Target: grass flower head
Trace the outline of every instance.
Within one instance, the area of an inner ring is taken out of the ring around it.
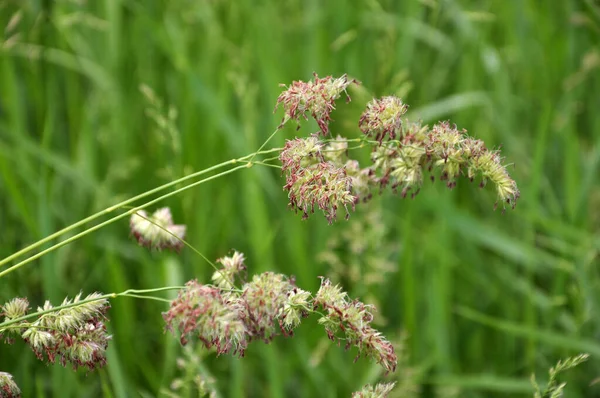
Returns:
[[[14,383],[13,376],[9,373],[0,371],[0,397],[5,398],[17,398],[21,397],[21,392],[19,388],[15,382]]]
[[[358,84],[357,80],[349,80],[346,75],[336,78],[329,76],[320,79],[317,74],[314,74],[314,81],[305,82],[301,81],[295,81],[278,97],[276,108],[282,103],[285,113],[284,122],[288,119],[295,120],[299,122],[301,118],[308,119],[308,115],[315,119],[320,129],[322,135],[326,136],[329,132],[329,122],[331,119],[330,115],[335,107],[335,101],[344,93],[346,93],[347,100],[351,101],[346,91],[347,87],[353,83]]]
[[[141,210],[131,216],[130,221],[130,226],[131,232],[140,245],[153,249],[170,249],[178,251],[183,247],[183,240],[185,236],[186,229],[186,225],[174,225],[170,209],[167,206],[156,211],[149,217],[146,212]]]

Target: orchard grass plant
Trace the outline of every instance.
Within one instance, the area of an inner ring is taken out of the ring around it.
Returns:
[[[370,101],[356,124],[362,135],[358,138],[332,137],[330,127],[337,100],[343,97],[349,103],[349,87],[361,83],[347,76],[319,78],[315,73],[313,81],[296,81],[284,88],[276,103],[276,109],[283,109],[283,117],[278,127],[256,152],[206,168],[131,198],[73,224],[19,251],[0,261],[0,278],[17,271],[33,261],[111,223],[129,221],[130,236],[147,249],[180,251],[187,247],[205,260],[215,270],[210,281],[189,280],[184,286],[166,286],[104,294],[93,292],[86,295],[77,292],[58,306],[48,301],[37,306],[24,297],[9,298],[0,308],[0,336],[7,345],[22,340],[39,360],[92,371],[106,365],[111,340],[120,338],[108,334],[106,326],[110,319],[110,302],[118,297],[165,301],[163,316],[166,329],[183,345],[198,344],[218,355],[236,355],[242,358],[249,344],[269,343],[280,336],[291,338],[307,317],[315,317],[332,344],[356,351],[356,358],[376,362],[385,374],[395,372],[399,358],[392,343],[373,324],[376,307],[349,295],[341,284],[322,276],[319,290],[311,292],[297,285],[293,276],[273,272],[253,273],[251,264],[258,259],[247,260],[244,254],[235,250],[213,262],[186,242],[186,226],[175,222],[169,208],[154,206],[165,199],[210,181],[253,167],[268,167],[281,169],[283,189],[289,198],[288,206],[304,219],[321,212],[329,224],[341,218],[348,219],[357,207],[367,206],[372,197],[389,191],[403,198],[415,198],[426,180],[440,181],[452,190],[462,179],[474,181],[482,188],[490,184],[498,196],[493,208],[514,208],[520,194],[499,151],[487,148],[484,142],[467,135],[466,131],[444,120],[430,127],[404,118],[408,108],[399,97],[387,96]],[[319,130],[311,135],[287,139],[283,148],[269,148],[268,143],[289,123],[295,123],[298,131],[303,120],[314,119]],[[0,397],[20,397],[18,382],[5,369],[0,374]],[[352,395],[356,397],[386,397],[396,383],[383,383],[367,385]],[[369,149],[371,162],[362,165],[352,157],[352,151]],[[213,395],[211,380],[199,380],[201,394]],[[113,216],[63,240],[58,239],[108,215]],[[167,290],[178,290],[177,297],[170,301],[156,295]],[[561,385],[551,385],[549,395],[537,388],[536,396],[555,396]],[[56,242],[47,249],[35,251],[50,242]],[[335,265],[335,259],[329,256],[327,261]]]

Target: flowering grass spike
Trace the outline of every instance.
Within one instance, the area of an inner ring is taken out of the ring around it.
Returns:
[[[185,236],[186,229],[186,225],[175,225],[173,222],[170,208],[166,207],[157,210],[150,216],[143,210],[141,210],[131,216],[130,221],[130,226],[131,232],[140,245],[159,250],[166,249],[171,249],[179,252],[183,246],[183,240]]]
[[[180,342],[186,345],[191,337],[197,337],[206,348],[215,348],[218,354],[230,353],[242,356],[250,342],[259,340],[269,344],[276,335],[293,336],[293,330],[301,324],[302,320],[314,312],[317,307],[321,307],[326,313],[320,318],[319,323],[323,324],[330,339],[340,342],[344,339],[347,348],[356,345],[360,354],[375,359],[387,372],[395,370],[397,359],[392,345],[376,330],[370,326],[373,307],[364,304],[357,300],[351,300],[342,289],[325,280],[314,299],[310,293],[297,287],[293,280],[282,274],[266,272],[254,276],[250,282],[244,284],[241,289],[217,287],[209,285],[203,285],[195,280],[188,282],[171,303],[169,310],[163,314],[167,330],[173,332],[178,331],[180,335]],[[236,251],[232,257],[226,257],[219,262],[226,268],[230,268],[235,259],[244,259],[243,254]],[[344,333],[344,337],[337,336],[338,331]]]
[[[201,284],[194,280],[187,283],[185,288],[181,290],[178,297],[172,301],[169,311],[162,314],[168,328],[171,332],[175,326],[181,334],[181,344],[187,344],[189,337],[195,335],[208,348],[215,347],[218,354],[233,352],[243,355],[247,345],[248,331],[242,320],[241,314],[244,309],[235,299],[217,288]]]
[[[0,398],[17,398],[21,397],[21,392],[19,388],[13,379],[13,377],[10,373],[0,371]]]
[[[287,141],[280,155],[283,171],[286,177],[284,188],[288,193],[290,207],[302,213],[303,218],[307,218],[317,208],[321,209],[329,223],[333,222],[340,207],[344,207],[348,218],[348,207],[370,199],[376,186],[381,191],[388,186],[404,198],[410,193],[413,199],[420,191],[426,171],[434,173],[438,170],[440,180],[445,181],[448,188],[455,188],[458,177],[465,176],[472,181],[480,176],[482,188],[489,181],[495,185],[499,201],[514,207],[520,195],[515,182],[509,175],[497,151],[489,151],[482,141],[469,137],[464,130],[459,130],[448,122],[437,123],[431,128],[402,119],[408,108],[399,97],[385,96],[369,102],[358,123],[359,128],[368,139],[362,142],[372,146],[371,165],[364,168],[355,160],[348,157],[348,141],[342,137],[321,141],[316,134],[306,139],[298,138]],[[283,103],[287,118],[299,121],[309,113],[318,121],[322,135],[327,135],[331,112],[335,100],[350,83],[345,75],[338,79],[316,77],[314,82],[295,82],[279,96],[277,104]],[[430,179],[436,180],[433,173]]]
[[[234,251],[233,255],[224,257],[217,260],[222,266],[222,268],[214,272],[212,278],[217,287],[225,289],[233,289],[235,285],[235,277],[241,272],[246,270],[245,259],[244,254],[237,251]]]
[[[315,72],[313,81],[308,82],[295,81],[278,97],[276,108],[282,103],[285,114],[282,124],[288,119],[299,121],[302,117],[307,121],[309,115],[314,118],[318,125],[323,136],[329,135],[329,123],[331,119],[330,115],[335,107],[335,102],[344,92],[349,102],[350,98],[346,91],[347,87],[352,83],[359,84],[357,80],[349,80],[346,74],[337,79],[330,76],[320,79]]]
[[[393,140],[397,137],[402,138],[402,117],[406,112],[408,108],[400,99],[394,96],[387,96],[380,99],[375,99],[368,103],[366,111],[361,116],[359,122],[359,128],[365,134],[371,136],[381,143],[386,136]]]
[[[315,297],[314,303],[325,310],[326,314],[319,319],[319,323],[325,327],[328,336],[331,340],[346,343],[345,348],[357,347],[359,352],[357,358],[362,355],[372,358],[388,372],[393,372],[397,364],[397,358],[392,344],[378,331],[371,327],[373,316],[371,312],[374,308],[356,300],[350,300],[346,292],[342,290],[340,286],[333,285],[328,279],[323,279],[320,288]],[[341,338],[338,333],[343,334]]]
[[[92,370],[98,367],[102,367],[106,362],[106,350],[111,336],[107,334],[105,323],[105,316],[110,306],[106,298],[101,298],[99,293],[92,293],[82,300],[80,293],[72,300],[65,299],[61,306],[69,307],[54,310],[50,302],[46,301],[43,307],[38,307],[38,312],[44,311],[45,313],[32,322],[22,321],[7,330],[0,329],[0,334],[10,331],[18,331],[25,342],[29,344],[39,360],[47,359],[50,363],[54,363],[58,357],[64,367],[68,362],[75,368],[82,366]],[[13,321],[26,314],[29,305],[25,299],[14,299],[3,306],[4,321]]]

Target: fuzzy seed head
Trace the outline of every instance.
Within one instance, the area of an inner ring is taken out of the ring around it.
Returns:
[[[180,340],[183,345],[187,344],[189,337],[195,335],[208,348],[215,347],[217,354],[233,352],[242,356],[247,346],[248,332],[242,320],[242,308],[238,301],[227,295],[222,293],[220,289],[200,284],[195,280],[186,283],[185,288],[180,291],[178,297],[172,301],[169,311],[162,314],[167,325],[167,329],[171,331],[176,327],[182,336]]]
[[[339,286],[335,286],[327,279],[323,279],[319,290],[315,297],[314,304],[321,307],[327,313],[318,320],[324,327],[330,340],[346,341],[346,348],[353,346],[358,349],[358,355],[364,355],[373,359],[383,367],[386,372],[393,372],[397,364],[397,358],[392,344],[384,338],[384,336],[370,325],[373,319],[372,306],[368,306],[357,300],[349,300],[348,295]],[[343,333],[344,337],[338,337],[338,333]]]
[[[29,309],[29,301],[25,298],[15,298],[10,301],[4,304],[1,308],[0,314],[4,316],[6,321],[12,320],[26,315]]]
[[[295,120],[299,122],[301,118],[308,119],[308,115],[315,119],[321,131],[324,136],[329,133],[329,127],[330,115],[335,107],[335,101],[344,93],[346,93],[347,100],[351,101],[346,91],[347,87],[352,83],[359,84],[356,80],[349,80],[345,74],[339,78],[334,78],[330,76],[323,78],[319,78],[317,74],[314,74],[314,81],[305,82],[299,81],[295,81],[288,87],[281,85],[287,89],[278,97],[276,109],[281,103],[284,109],[285,115],[282,125],[289,119]]]
[[[106,362],[106,350],[111,336],[107,334],[106,327],[104,323],[106,313],[109,307],[108,300],[97,293],[92,293],[82,300],[80,293],[73,300],[65,299],[62,305],[73,305],[70,307],[61,309],[44,314],[31,324],[27,324],[21,337],[29,344],[36,355],[41,360],[47,359],[50,363],[54,363],[58,357],[64,367],[68,362],[75,368],[83,366],[91,370],[103,366]],[[38,311],[53,310],[50,302],[46,301],[43,307],[38,307]]]
[[[23,339],[27,341],[31,347],[35,352],[40,352],[55,345],[56,344],[56,340],[53,333],[39,329],[39,323],[34,323],[31,327],[26,330],[22,335]]]
[[[284,172],[293,173],[317,163],[323,162],[324,160],[321,150],[323,145],[315,135],[304,139],[297,138],[293,140],[287,140],[285,146],[281,153],[279,158],[282,163],[282,171]]]
[[[5,398],[17,398],[21,397],[21,392],[19,388],[13,379],[12,375],[6,372],[0,372],[0,397]]]
[[[241,296],[242,302],[245,307],[245,322],[253,338],[259,338],[267,342],[271,340],[279,331],[279,318],[288,299],[290,293],[295,287],[285,275],[268,272],[254,276],[251,282],[247,283],[243,288],[243,292]]]
[[[489,180],[495,185],[498,197],[500,201],[509,205],[514,208],[516,202],[520,196],[520,194],[515,181],[511,178],[506,169],[501,163],[501,159],[498,152],[488,151],[475,158],[471,167],[469,170],[469,175],[475,174],[477,172],[481,173],[484,183]]]
[[[344,167],[347,175],[351,180],[351,193],[355,198],[355,202],[362,201],[366,201],[372,197],[372,188],[376,181],[374,178],[374,172],[369,168],[360,168],[359,162],[355,160],[348,160]]]
[[[372,137],[381,143],[387,136],[390,139],[402,138],[402,116],[406,113],[408,106],[402,102],[400,98],[393,96],[386,96],[379,99],[375,99],[368,103],[367,108],[363,113],[359,121],[359,129],[366,135]]]
[[[157,210],[150,216],[143,210],[141,210],[131,216],[130,221],[130,226],[131,232],[141,246],[145,246],[151,249],[159,249],[157,250],[168,249],[179,251],[183,246],[183,240],[185,236],[186,229],[186,225],[175,225],[173,222],[170,208],[166,207]]]
[[[295,288],[288,293],[288,296],[281,311],[280,318],[281,316],[283,326],[287,331],[291,331],[297,327],[301,322],[302,318],[307,317],[310,304],[309,300],[310,298],[310,292]]]
[[[288,195],[290,202],[290,206],[297,211],[301,211],[305,220],[317,208],[321,209],[330,224],[335,220],[338,208],[343,207],[346,211],[347,218],[349,215],[348,206],[354,207],[357,199],[352,193],[351,179],[346,175],[346,171],[342,168],[335,167],[332,163],[323,162],[301,169],[295,173],[288,173],[287,180],[283,190],[289,191]]]
[[[222,269],[215,271],[212,276],[213,281],[217,287],[227,290],[234,288],[235,277],[241,272],[246,270],[245,259],[244,254],[234,250],[233,256],[228,256],[218,259],[217,262],[222,264]]]

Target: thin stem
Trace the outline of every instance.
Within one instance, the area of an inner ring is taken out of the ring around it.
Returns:
[[[262,165],[269,167],[280,169],[281,169],[281,166],[279,165],[271,164],[263,162],[257,161],[256,161],[252,163]]]
[[[286,115],[280,125],[275,130],[265,141],[258,150],[258,151],[254,153],[250,159],[248,164],[251,165],[256,155],[257,154],[262,151],[262,150],[275,135],[278,131],[280,131],[283,126],[289,119],[290,118]]]
[[[70,243],[88,234],[123,218],[131,215],[144,208],[160,201],[164,199],[175,195],[189,189],[206,182],[234,172],[238,170],[247,168],[247,165],[241,165],[231,169],[214,175],[193,183],[171,192],[163,195],[157,198],[120,215],[114,217],[104,222],[87,229],[78,234],[75,235],[70,238],[56,244],[8,268],[0,273],[0,278],[11,272],[44,255]]]
[[[207,173],[226,166],[235,164],[246,160],[249,158],[253,159],[256,155],[272,153],[281,150],[280,147],[263,151],[260,150],[251,154],[235,159],[230,160],[210,167],[168,183],[133,197],[115,205],[109,207],[101,211],[68,226],[16,252],[0,261],[0,267],[42,245],[86,223],[94,220],[104,215],[112,212],[119,208],[180,183]]]
[[[268,162],[276,160],[279,160],[279,156],[274,157],[268,158],[267,158],[262,161],[263,162]]]
[[[140,295],[130,294],[125,297],[137,298],[163,302],[170,303],[171,303],[172,300],[166,299],[160,297],[150,296],[144,296]]]

